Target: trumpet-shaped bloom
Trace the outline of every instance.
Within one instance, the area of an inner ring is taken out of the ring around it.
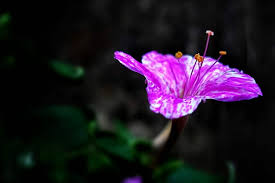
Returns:
[[[142,58],[142,63],[135,60],[132,56],[120,51],[116,51],[114,54],[116,59],[122,64],[131,70],[143,75],[146,79],[147,86],[146,89],[151,110],[157,113],[161,113],[165,117],[169,119],[175,119],[192,113],[198,106],[201,101],[205,101],[207,99],[212,99],[220,101],[228,102],[252,99],[262,94],[261,90],[252,77],[237,69],[226,66],[219,62],[220,57],[216,59],[204,56],[200,56],[198,58],[187,55],[174,56],[169,54],[165,55],[152,51],[146,54]]]

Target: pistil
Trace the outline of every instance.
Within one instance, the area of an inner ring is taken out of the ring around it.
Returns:
[[[206,32],[207,36],[208,34],[205,48],[203,55],[203,58],[205,58],[208,47],[209,42],[210,38],[210,36],[214,36],[214,32],[210,30],[207,30]]]
[[[191,89],[188,93],[190,96],[193,93],[194,85],[196,85],[198,81],[201,78],[200,75],[201,68],[203,64],[203,62],[205,58],[208,47],[209,42],[210,38],[210,36],[214,36],[214,32],[210,30],[207,30],[206,32],[207,36],[208,34],[205,48],[203,55],[203,56],[198,55],[200,54],[196,54],[195,57],[196,61],[199,61],[200,65],[199,63],[199,71],[198,71],[194,81],[193,85]],[[192,75],[191,73],[190,77]],[[197,59],[196,57],[197,55]]]

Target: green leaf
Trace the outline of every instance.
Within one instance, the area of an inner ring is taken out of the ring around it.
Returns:
[[[134,137],[128,130],[120,121],[116,121],[115,124],[116,122],[115,130],[116,134],[121,138],[126,141],[130,144],[132,144],[133,143],[135,139]]]
[[[148,166],[152,161],[151,153],[152,149],[152,145],[150,141],[142,139],[139,139],[133,136],[129,131],[123,124],[122,122],[118,121],[116,121],[115,131],[115,135],[122,141],[128,144],[129,148],[131,148],[135,158],[140,164],[144,166]]]
[[[8,28],[11,18],[11,16],[7,13],[0,15],[0,39],[2,39],[8,36],[8,31],[9,33]]]
[[[52,60],[54,61],[50,61],[50,66],[55,72],[61,76],[62,76],[69,79],[79,79],[83,77],[85,73],[84,68],[80,66],[76,66],[72,65],[71,64],[56,60]]]
[[[136,138],[136,137],[132,135],[129,131],[120,121],[116,121],[115,132],[116,135],[123,140],[129,144],[129,145],[138,150],[142,150],[142,151],[146,150],[147,151],[152,149],[152,145],[150,141],[143,139]]]
[[[98,151],[93,151],[93,152],[89,154],[88,159],[88,172],[94,172],[103,171],[107,169],[112,167],[112,160],[107,156],[103,153]]]
[[[67,169],[66,164],[64,161],[63,163],[59,163],[54,166],[52,170],[49,171],[49,175],[52,180],[52,182],[56,183],[60,183],[67,182],[68,180],[69,173]]]
[[[104,137],[96,140],[96,145],[100,148],[114,156],[121,158],[128,161],[133,161],[134,157],[134,153],[133,150],[128,144],[121,140],[117,138],[112,138]]]
[[[137,153],[139,154],[138,159],[140,164],[143,166],[147,167],[151,165],[153,160],[153,158],[150,154],[144,153]]]
[[[132,145],[137,151],[150,152],[152,149],[152,142],[148,140],[142,139],[137,139],[133,141]]]
[[[12,56],[7,56],[2,59],[4,60],[1,60],[0,67],[1,68],[6,69],[13,68],[11,67],[15,66],[15,58]]]
[[[182,182],[191,183],[219,183],[224,182],[223,178],[218,176],[211,175],[207,173],[197,170],[194,169],[187,166],[183,166],[185,167],[180,168],[174,172],[169,176],[168,177],[166,182],[169,183],[184,183]]]
[[[134,148],[135,152],[136,159],[138,160],[141,165],[146,166],[150,166],[152,162],[153,159],[152,154],[152,146],[151,142],[146,140],[141,139],[137,139],[133,142],[132,147]]]
[[[93,120],[89,122],[88,127],[88,132],[90,136],[94,137],[98,129],[98,126],[95,120]]]
[[[0,16],[0,27],[3,27],[8,25],[11,19],[11,16],[7,13],[3,14]]]
[[[168,176],[172,173],[176,171],[178,169],[182,167],[183,167],[183,162],[178,160],[173,160],[175,161],[170,161],[159,167],[154,171],[153,175],[153,179],[157,181],[155,182],[161,182]]]
[[[81,145],[88,141],[88,134],[85,117],[81,110],[72,106],[54,105],[55,106],[50,106],[42,108],[36,111],[33,116],[33,120],[36,120],[39,125],[37,130],[40,135],[36,139],[38,143],[47,144],[51,146],[56,147],[55,146],[63,148],[70,148]]]

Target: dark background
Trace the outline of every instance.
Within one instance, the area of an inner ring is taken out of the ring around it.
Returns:
[[[227,161],[232,161],[236,167],[238,182],[249,182],[255,180],[262,182],[274,182],[274,155],[275,151],[274,140],[274,90],[274,39],[272,35],[272,18],[273,7],[263,1],[236,0],[212,1],[187,0],[175,1],[140,0],[138,1],[86,0],[74,1],[67,1],[51,1],[23,2],[9,1],[0,5],[1,12],[10,12],[12,19],[11,29],[15,36],[12,43],[2,42],[0,54],[5,56],[16,53],[15,57],[19,59],[18,72],[11,77],[7,77],[6,73],[1,73],[1,118],[11,120],[10,125],[17,128],[8,133],[12,136],[18,136],[22,139],[28,141],[28,135],[20,134],[23,121],[19,121],[18,112],[24,113],[28,109],[47,104],[70,104],[87,107],[98,122],[102,128],[111,129],[113,119],[118,119],[124,122],[135,135],[151,139],[163,128],[167,121],[163,116],[150,112],[143,77],[127,69],[112,58],[114,51],[119,50],[130,54],[139,61],[146,52],[153,50],[163,53],[173,54],[179,50],[186,54],[193,55],[198,52],[203,53],[206,37],[205,30],[209,29],[215,31],[215,36],[211,38],[207,55],[217,58],[219,50],[227,50],[228,55],[222,58],[221,62],[241,70],[255,78],[263,92],[263,96],[252,100],[229,103],[225,103],[209,100],[205,103],[200,104],[198,108],[192,115],[183,135],[177,143],[171,155],[181,158],[196,167],[214,172],[224,169]],[[67,81],[53,77],[44,77],[45,72],[36,71],[46,59],[61,59],[73,64],[84,66],[86,72],[85,77],[71,85]],[[33,125],[27,132],[33,134]],[[28,44],[20,40],[29,40]],[[33,54],[26,54],[26,50]]]

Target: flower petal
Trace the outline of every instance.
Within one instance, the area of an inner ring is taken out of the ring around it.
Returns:
[[[215,61],[214,59],[208,58],[204,64],[205,64],[201,70],[202,76],[201,80],[196,84],[200,87],[197,88],[195,94],[206,97],[206,99],[213,99],[221,101],[233,101],[246,100],[254,98],[259,95],[263,95],[259,87],[255,81],[252,77],[242,72],[237,69],[232,69],[228,66],[224,66],[224,65],[218,62],[213,66],[211,67]],[[208,72],[204,74],[207,70]]]
[[[187,76],[185,70],[184,65],[180,63],[178,59],[176,59],[173,55],[167,54],[168,55],[163,55],[155,51],[151,51],[146,54],[142,57],[142,64],[150,71],[154,74],[156,78],[160,83],[162,87],[162,91],[166,94],[171,94],[178,97],[182,94],[186,80]],[[185,57],[187,56],[183,56],[180,60],[188,59],[190,59]]]
[[[163,92],[157,89],[152,85],[153,83],[148,82],[146,90],[147,90],[148,98],[150,105],[150,109],[156,113],[160,113],[165,117],[169,119],[173,119],[181,117],[189,114],[193,112],[197,107],[203,98],[199,96],[189,97],[183,99],[172,95],[161,93]]]
[[[139,62],[136,60],[131,56],[130,55],[120,51],[116,51],[114,54],[115,57],[114,58],[116,59],[122,64],[131,70],[136,72],[146,77],[146,79],[152,81],[156,87],[160,87],[160,83],[159,82],[152,73]]]
[[[143,71],[142,73],[143,68],[142,64],[134,59],[133,57],[125,53],[120,51],[116,51],[114,54],[115,57],[114,58],[116,59],[122,64],[131,70],[143,75]]]
[[[142,178],[139,176],[135,176],[137,177],[129,177],[125,179],[124,179],[122,183],[142,183]]]

